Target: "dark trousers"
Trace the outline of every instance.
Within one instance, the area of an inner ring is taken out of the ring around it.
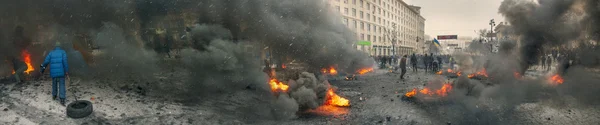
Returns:
[[[52,78],[53,82],[52,83],[52,96],[57,96],[57,92],[58,90],[59,98],[64,99],[66,98],[66,94],[65,79],[64,77],[55,77],[57,78]]]
[[[404,75],[405,75],[407,70],[405,69],[407,68],[402,68],[401,71],[401,79],[404,79]]]
[[[429,67],[428,63],[424,63],[425,67],[425,68],[426,73]]]
[[[418,71],[417,66],[417,64],[415,63],[413,63],[412,66],[414,72],[417,72]]]

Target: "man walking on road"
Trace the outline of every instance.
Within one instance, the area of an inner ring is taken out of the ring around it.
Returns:
[[[404,79],[404,76],[407,70],[406,69],[407,55],[404,55],[402,59],[400,61],[401,75],[401,79]]]
[[[64,106],[65,104],[66,92],[65,81],[65,77],[68,77],[68,65],[66,52],[62,49],[60,47],[60,42],[56,42],[55,49],[51,51],[50,52],[46,57],[43,64],[41,66],[41,72],[43,73],[44,69],[49,65],[50,71],[50,75],[52,78],[52,100],[56,99],[57,95],[57,88],[60,100],[60,104]]]
[[[418,71],[417,68],[417,61],[418,63],[416,55],[414,52],[410,58],[411,63],[413,70],[413,72],[417,72]]]

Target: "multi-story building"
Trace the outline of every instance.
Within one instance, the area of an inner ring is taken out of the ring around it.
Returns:
[[[340,12],[344,24],[356,33],[357,38],[356,45],[358,49],[375,56],[382,55],[401,55],[414,53],[419,51],[422,47],[425,39],[424,36],[424,23],[425,19],[420,15],[420,7],[416,6],[412,6],[407,4],[401,0],[328,0],[328,4],[332,9],[334,11]]]

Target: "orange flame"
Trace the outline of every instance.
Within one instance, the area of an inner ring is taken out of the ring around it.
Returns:
[[[440,75],[444,72],[440,70],[441,71],[436,72],[437,75]]]
[[[554,75],[549,79],[553,82],[559,84],[563,84],[564,83],[564,79],[559,75],[557,74],[555,75]]]
[[[417,93],[417,89],[415,88],[413,88],[413,90],[409,92],[408,92],[404,95],[407,97],[412,97],[416,95]]]
[[[274,78],[272,79],[271,79],[269,83],[273,92],[278,92],[276,91],[281,90],[283,92],[287,92],[287,91],[289,87],[288,85],[283,84],[283,82],[278,81],[278,80]]]
[[[357,72],[362,75],[363,74],[365,74],[369,72],[373,71],[373,68],[363,68],[365,69],[361,69]]]
[[[454,71],[450,69],[447,69],[447,72],[450,73],[454,73]]]
[[[31,56],[27,50],[23,50],[21,54],[23,59],[24,59],[23,61],[25,62],[27,66],[27,70],[25,71],[24,72],[24,73],[29,74],[33,71],[35,70],[33,66],[32,65],[31,60]]]
[[[456,73],[458,75],[456,76],[461,76],[462,74],[462,72],[460,71]]]
[[[335,68],[331,67],[330,66],[329,73],[333,75],[337,74],[337,70]]]
[[[441,89],[437,90],[436,89],[436,94],[443,97],[446,96],[447,96],[448,92],[449,92],[453,89],[452,88],[451,84],[447,83],[443,85]]]
[[[12,70],[12,74],[15,74],[15,70]]]
[[[332,88],[329,88],[327,92],[325,105],[341,106],[344,107],[350,106],[350,102],[349,100],[339,96],[335,93],[334,92]]]
[[[321,72],[325,74],[336,75],[337,74],[337,70],[335,68],[331,67],[328,69],[325,68],[321,69]]]
[[[433,95],[433,93],[429,88],[425,87],[424,89],[420,90],[420,93],[422,94],[431,95],[429,96]]]
[[[451,93],[452,88],[453,88],[451,83],[444,83],[444,84],[441,88],[434,91],[433,92],[430,88],[426,87],[420,90],[419,91],[420,94],[432,96],[435,95],[443,97],[447,96],[450,91]],[[417,90],[416,88],[406,93],[405,94],[406,97],[412,97],[416,96],[417,92]]]
[[[485,68],[482,69],[482,70],[473,74],[470,74],[469,73],[468,78],[472,78],[476,76],[478,76],[489,77]]]
[[[286,65],[284,64],[282,64],[282,68],[285,69],[286,69]]]

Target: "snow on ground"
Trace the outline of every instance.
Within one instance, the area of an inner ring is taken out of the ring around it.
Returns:
[[[308,114],[302,114],[298,119],[284,120],[273,120],[253,119],[251,123],[245,122],[242,117],[235,113],[238,109],[231,109],[226,106],[217,107],[222,104],[231,103],[232,100],[213,100],[200,105],[184,105],[173,101],[145,96],[135,92],[135,89],[112,88],[96,81],[85,82],[74,79],[68,86],[68,103],[74,100],[73,91],[79,99],[89,100],[94,96],[94,113],[90,116],[80,119],[73,119],[66,117],[65,107],[60,105],[58,100],[51,100],[51,84],[49,80],[35,81],[23,84],[0,84],[0,124],[11,124],[24,125],[47,124],[67,125],[74,124],[203,124],[271,124],[275,125],[284,124],[294,125],[299,124],[403,124],[430,125],[445,124],[449,122],[438,118],[426,111],[422,105],[406,101],[400,99],[403,94],[413,88],[419,88],[433,79],[438,79],[444,77],[430,73],[408,71],[406,80],[399,80],[400,74],[386,70],[376,70],[371,73],[359,76],[357,80],[349,81],[338,80],[330,82],[338,88],[336,93],[350,100],[352,105],[347,114],[340,116],[335,116]],[[518,123],[527,125],[548,124],[554,125],[565,124],[586,125],[600,122],[600,111],[598,106],[581,105],[571,98],[567,97],[558,97],[563,100],[543,100],[534,102],[524,103],[515,108],[515,117],[520,118]],[[245,97],[242,95],[234,95],[234,97]],[[232,101],[241,105],[244,103]]]

